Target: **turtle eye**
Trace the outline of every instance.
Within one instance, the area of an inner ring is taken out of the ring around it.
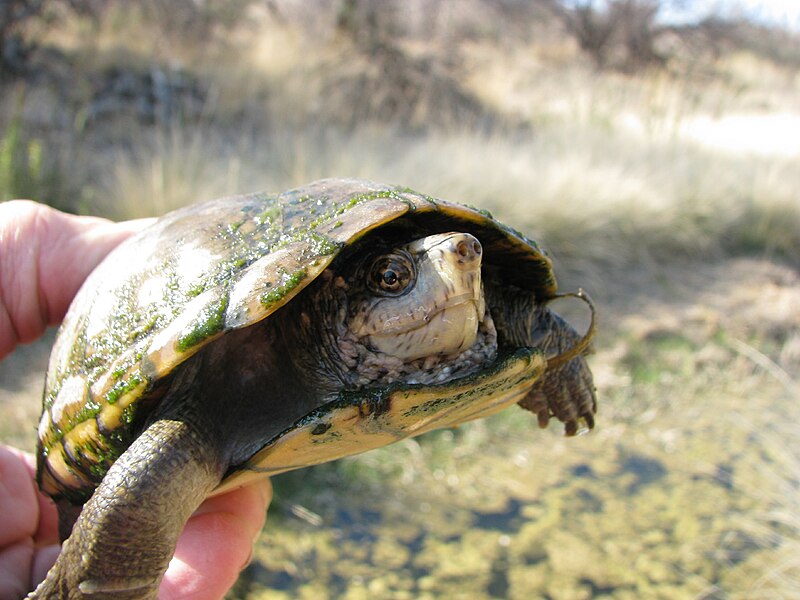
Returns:
[[[398,252],[380,256],[373,261],[368,273],[367,284],[370,289],[377,294],[393,296],[401,294],[408,289],[415,277],[414,261],[405,253]]]

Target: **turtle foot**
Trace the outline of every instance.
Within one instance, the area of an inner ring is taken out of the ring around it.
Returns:
[[[555,417],[565,424],[565,436],[575,436],[589,431],[594,428],[597,405],[595,390],[591,372],[583,356],[578,356],[565,364],[545,373],[541,379],[536,382],[529,393],[519,404],[523,408],[536,414],[540,428],[546,428],[551,417]]]

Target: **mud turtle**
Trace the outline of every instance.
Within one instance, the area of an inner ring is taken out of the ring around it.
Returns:
[[[594,328],[582,337],[546,306],[557,294],[550,260],[537,245],[484,212],[400,188],[353,180],[324,180],[279,195],[251,194],[194,205],[168,214],[118,248],[92,273],[74,300],[59,333],[50,359],[39,431],[38,478],[41,488],[57,501],[62,539],[72,535],[35,597],[154,598],[184,522],[205,497],[261,477],[357,453],[436,428],[450,427],[518,403],[537,414],[542,427],[553,415],[565,423],[568,436],[593,425],[596,405],[591,375],[583,356]]]

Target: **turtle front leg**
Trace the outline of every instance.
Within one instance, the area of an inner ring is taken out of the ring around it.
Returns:
[[[487,295],[496,327],[508,342],[515,345],[539,348],[544,352],[548,360],[548,366],[541,378],[536,381],[528,394],[518,405],[536,414],[540,427],[546,427],[550,418],[554,416],[564,423],[567,436],[578,434],[582,423],[590,429],[594,426],[594,417],[597,407],[595,389],[591,372],[584,356],[595,329],[594,306],[583,292],[556,297],[575,296],[588,304],[592,314],[592,323],[587,333],[583,337],[566,321],[548,308],[546,303],[539,304],[534,296],[514,288],[497,285],[486,287]]]
[[[542,349],[549,360],[548,367],[542,377],[536,381],[528,394],[519,404],[523,408],[536,414],[540,427],[546,427],[551,416],[557,417],[565,426],[566,436],[576,435],[580,431],[581,422],[589,429],[594,428],[594,418],[597,408],[596,394],[592,375],[582,350],[573,356],[573,352],[585,340],[565,320],[545,307],[541,306],[536,308],[530,334],[533,345]],[[564,356],[573,357],[563,360],[558,359]]]
[[[160,582],[174,552],[178,537],[189,517],[221,479],[224,468],[214,441],[186,422],[164,419],[152,423],[116,461],[84,507],[56,562],[45,579],[29,597],[35,599],[143,600],[156,598]]]

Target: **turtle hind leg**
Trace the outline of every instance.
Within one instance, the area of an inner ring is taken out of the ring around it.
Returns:
[[[175,549],[178,537],[186,521],[198,505],[220,481],[224,468],[212,439],[184,421],[163,419],[153,422],[116,461],[82,511],[54,566],[29,598],[42,598],[143,600],[156,598],[159,584]]]

